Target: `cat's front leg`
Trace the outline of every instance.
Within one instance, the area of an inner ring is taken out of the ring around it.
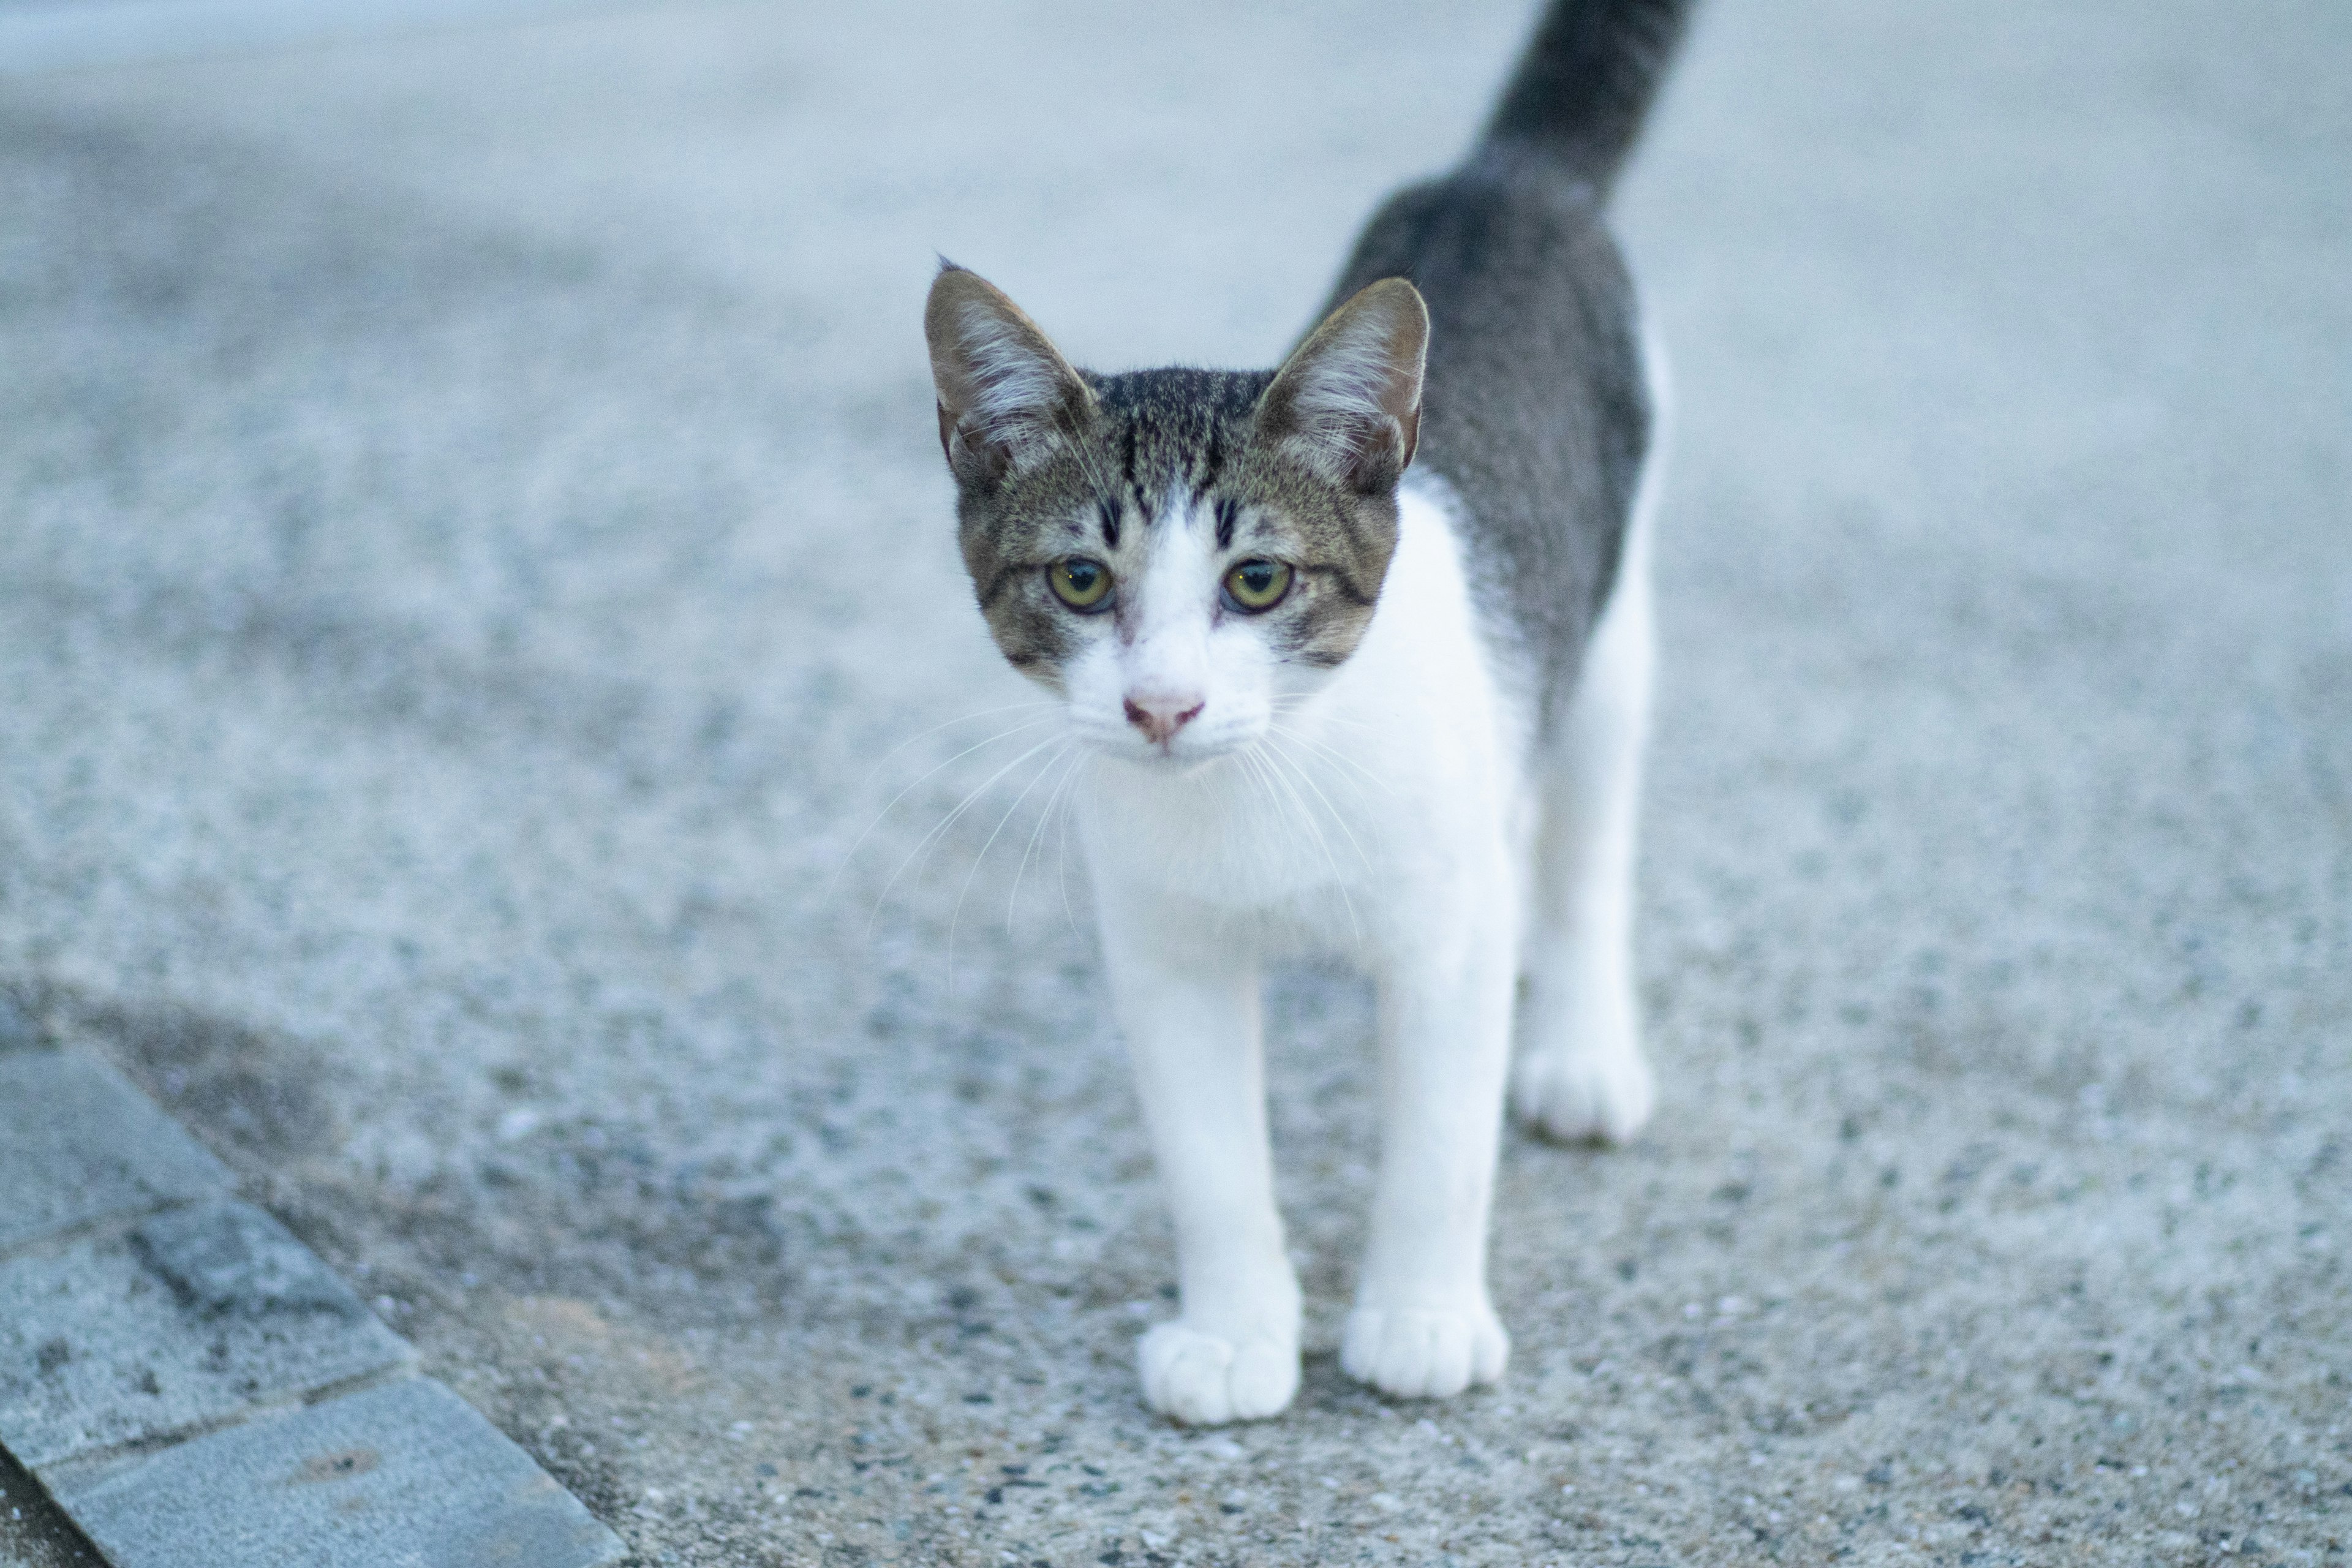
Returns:
[[[1510,1343],[1490,1303],[1486,1279],[1488,1221],[1507,1071],[1513,975],[1510,928],[1499,897],[1454,921],[1431,920],[1423,937],[1391,957],[1381,982],[1381,1163],[1374,1195],[1370,1242],[1357,1296],[1342,1338],[1342,1365],[1350,1374],[1392,1395],[1444,1398],[1501,1377]]]
[[[1181,918],[1146,895],[1129,897],[1097,880],[1107,968],[1176,1234],[1181,1295],[1181,1317],[1150,1330],[1139,1346],[1145,1398],[1154,1409],[1186,1424],[1209,1425],[1276,1415],[1288,1405],[1298,1385],[1300,1292],[1286,1250],[1274,1190],[1265,1110],[1258,976],[1248,949],[1196,920]]]

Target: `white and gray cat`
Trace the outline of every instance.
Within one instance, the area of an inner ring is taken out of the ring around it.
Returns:
[[[1320,950],[1365,963],[1378,984],[1381,1156],[1362,1272],[1340,1352],[1346,1371],[1391,1395],[1444,1397],[1500,1377],[1510,1345],[1486,1284],[1488,1215],[1507,1081],[1526,1119],[1559,1139],[1629,1139],[1651,1113],[1654,1088],[1639,1043],[1630,937],[1638,785],[1653,663],[1647,536],[1659,408],[1624,262],[1604,222],[1604,202],[1683,29],[1687,0],[1555,0],[1480,142],[1454,173],[1394,195],[1367,226],[1322,323],[1272,373],[1166,369],[1105,376],[1075,369],[1013,301],[970,270],[943,268],[926,310],[942,442],[959,487],[960,543],[990,630],[1011,665],[1066,702],[1068,728],[1101,758],[1077,804],[1109,981],[1175,1223],[1182,1310],[1140,1342],[1142,1387],[1152,1407],[1188,1424],[1271,1416],[1298,1386],[1301,1300],[1276,1202],[1266,1130],[1259,986],[1268,959]]]

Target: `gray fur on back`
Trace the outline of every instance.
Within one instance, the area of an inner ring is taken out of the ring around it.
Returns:
[[[1604,221],[1603,195],[1681,30],[1686,6],[1665,0],[1558,0],[1547,16],[1486,140],[1454,174],[1400,191],[1373,216],[1339,279],[1332,305],[1382,277],[1405,277],[1422,291],[1432,317],[1417,468],[1446,479],[1463,504],[1459,526],[1480,608],[1492,635],[1524,658],[1540,718],[1549,720],[1572,686],[1585,640],[1612,588],[1650,437],[1651,416],[1633,289],[1621,253]]]
[[[1365,232],[1335,294],[1338,300],[1381,278],[1404,276],[1423,292],[1432,317],[1417,468],[1444,478],[1462,502],[1457,524],[1480,609],[1492,634],[1524,658],[1539,714],[1549,717],[1571,686],[1585,640],[1612,584],[1651,426],[1632,287],[1621,258],[1589,195],[1488,151],[1450,178],[1406,189],[1390,200]]]

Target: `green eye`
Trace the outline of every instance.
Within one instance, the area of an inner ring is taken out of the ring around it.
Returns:
[[[1292,570],[1287,564],[1259,559],[1245,561],[1234,566],[1225,576],[1225,588],[1234,604],[1246,612],[1256,613],[1270,609],[1284,598],[1292,582]]]
[[[1108,568],[1100,563],[1084,558],[1069,558],[1051,564],[1046,571],[1048,583],[1055,595],[1069,607],[1082,611],[1092,611],[1104,606],[1112,581]]]

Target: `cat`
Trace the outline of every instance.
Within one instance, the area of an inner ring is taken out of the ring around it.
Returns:
[[[1098,756],[1076,803],[1108,984],[1175,1226],[1181,1306],[1138,1347],[1149,1405],[1185,1425],[1269,1417],[1286,1408],[1298,1387],[1301,1298],[1274,1196],[1265,1094],[1258,977],[1267,959],[1320,950],[1360,962],[1377,986],[1381,1157],[1358,1292],[1341,1338],[1344,1370],[1392,1397],[1448,1397],[1502,1376],[1510,1344],[1486,1283],[1488,1214],[1507,1092],[1534,1128],[1559,1139],[1629,1140],[1654,1108],[1631,971],[1634,836],[1654,655],[1648,558],[1661,391],[1604,203],[1685,26],[1688,0],[1554,0],[1475,148],[1454,173],[1394,195],[1369,223],[1319,323],[1274,372],[1160,369],[1106,376],[1075,369],[1026,313],[977,274],[943,262],[925,310],[941,443],[958,488],[959,544],[990,634],[1012,667],[1062,701],[1068,731]]]

